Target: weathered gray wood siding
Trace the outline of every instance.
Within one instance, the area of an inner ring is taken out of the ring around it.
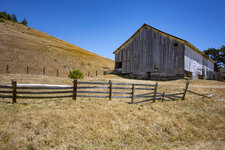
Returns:
[[[175,39],[162,34],[150,28],[144,27],[136,36],[125,45],[117,52],[115,54],[115,62],[122,62],[122,73],[130,73],[145,76],[147,72],[151,72],[151,77],[170,77],[183,76],[184,72],[184,54],[185,44]],[[177,47],[173,47],[176,42],[178,45]],[[155,68],[158,67],[158,69]]]
[[[207,78],[208,78],[209,74],[214,71],[214,64],[209,60],[202,55],[197,52],[191,48],[189,46],[185,45],[185,57],[184,55],[185,64],[184,69],[188,71],[192,72],[192,75],[194,79],[198,78],[198,75],[202,75]]]

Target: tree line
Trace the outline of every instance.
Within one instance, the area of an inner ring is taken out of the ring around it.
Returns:
[[[219,72],[221,68],[224,68],[225,66],[225,47],[223,44],[221,47],[217,49],[215,48],[209,48],[206,50],[204,50],[204,53],[209,56],[209,57],[215,61],[214,67],[214,71],[217,72]]]
[[[14,12],[11,16],[10,14],[5,12],[6,11],[2,11],[1,13],[0,11],[0,22],[4,22],[6,20],[13,21],[13,22],[22,24],[27,26],[28,24],[27,20],[25,18],[20,22],[18,22],[17,17]]]

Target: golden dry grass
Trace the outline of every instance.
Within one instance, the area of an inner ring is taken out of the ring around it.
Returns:
[[[29,99],[19,100],[17,104],[10,104],[10,99],[0,99],[0,141],[1,149],[128,149],[209,149],[225,149],[225,102],[221,101],[216,97],[205,98],[188,93],[185,101],[180,100],[163,102],[158,101],[154,103],[150,102],[132,105],[125,103],[123,99],[110,101],[106,99],[101,99],[79,98],[75,103],[71,98],[59,99],[47,99],[41,100],[37,99],[33,100]],[[21,83],[72,84],[72,80],[65,78],[53,78],[45,76],[20,75],[0,75],[0,84],[10,84],[10,79],[14,79]],[[225,83],[216,81],[191,80],[190,86],[190,90],[204,94],[215,94],[225,99]],[[169,81],[159,82],[159,92],[165,91],[167,93],[181,92],[185,84],[185,80],[177,80],[175,81]],[[155,81],[150,81],[126,79],[112,75],[108,75],[100,78],[89,78],[83,79],[89,81],[107,81],[110,79],[114,82],[145,83],[155,83]]]
[[[27,66],[29,66],[30,72],[32,74],[41,75],[43,67],[46,67],[46,75],[56,76],[56,71],[58,68],[60,77],[67,77],[70,70],[74,69],[78,69],[82,71],[87,75],[89,70],[94,77],[96,71],[102,74],[104,70],[108,70],[113,69],[114,65],[114,61],[111,60],[88,51],[47,34],[26,26],[9,21],[3,22],[5,23],[0,22],[0,60],[0,73],[6,73],[6,64],[10,65],[9,66],[10,73],[26,73]]]

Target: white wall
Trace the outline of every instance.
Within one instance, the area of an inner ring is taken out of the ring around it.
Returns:
[[[214,71],[214,64],[209,60],[202,55],[197,52],[191,48],[189,46],[185,45],[185,49],[184,64],[184,69],[188,71],[192,72],[192,75],[194,79],[198,78],[198,75],[204,75],[207,79],[207,77],[209,73],[207,72],[211,72]]]

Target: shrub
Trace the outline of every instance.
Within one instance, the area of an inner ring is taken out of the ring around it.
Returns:
[[[80,70],[72,70],[74,71],[70,71],[69,74],[69,78],[74,79],[83,79],[84,77],[83,71],[82,73]]]
[[[4,22],[6,21],[2,18],[0,18],[0,22]]]

